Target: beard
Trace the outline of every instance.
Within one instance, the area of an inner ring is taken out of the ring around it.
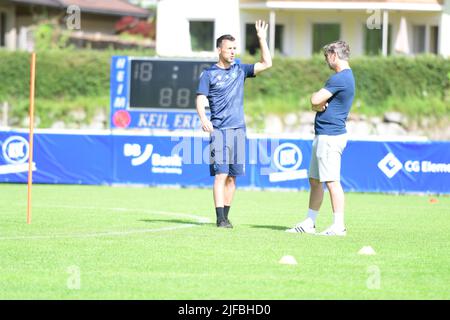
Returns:
[[[336,70],[336,65],[337,64],[333,63],[327,61],[327,63],[330,69],[332,70]]]

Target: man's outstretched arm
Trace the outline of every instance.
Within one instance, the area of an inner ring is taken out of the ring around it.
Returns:
[[[255,75],[270,68],[272,65],[272,58],[268,47],[267,40],[267,34],[268,24],[265,23],[265,21],[257,20],[255,26],[259,42],[261,54],[261,58],[260,62],[255,63],[254,68],[254,73]]]

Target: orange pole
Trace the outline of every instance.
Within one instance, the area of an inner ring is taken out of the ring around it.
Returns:
[[[36,54],[34,51],[31,55],[30,80],[30,95],[29,118],[29,158],[28,181],[28,188],[27,211],[27,224],[31,224],[31,220],[32,188],[32,180],[33,158],[33,140],[34,118],[34,107],[35,85],[35,74],[36,58]]]

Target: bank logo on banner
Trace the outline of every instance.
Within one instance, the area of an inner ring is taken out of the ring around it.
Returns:
[[[131,144],[128,143],[124,144],[123,153],[125,157],[132,157],[131,162],[132,166],[139,166],[145,163],[150,160],[152,173],[156,173],[175,174],[182,175],[182,158],[178,155],[163,156],[159,154],[154,152],[154,146],[151,144],[147,144],[142,150],[141,145],[137,144]]]
[[[6,139],[2,144],[1,142],[2,150],[2,154],[4,161],[8,164],[0,164],[0,174],[11,174],[24,172],[28,172],[29,147],[28,141],[24,138],[20,136],[11,136]],[[36,170],[35,162],[33,164],[32,170]]]
[[[378,164],[378,168],[390,179],[400,171],[403,167],[403,165],[393,153],[388,153]]]
[[[298,170],[302,163],[303,158],[302,153],[299,147],[292,143],[283,143],[276,148],[274,152],[273,159],[273,163],[280,172],[269,173],[269,182],[277,182],[294,180],[305,179],[307,178],[307,170],[305,169]]]

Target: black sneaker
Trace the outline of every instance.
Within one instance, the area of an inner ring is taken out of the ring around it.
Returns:
[[[228,228],[233,228],[233,226],[230,221],[231,220],[226,219],[225,221],[227,229]]]
[[[220,220],[222,221],[217,221],[216,225],[218,226],[216,227],[223,228],[232,228],[231,222],[230,224],[229,221],[225,220]]]

